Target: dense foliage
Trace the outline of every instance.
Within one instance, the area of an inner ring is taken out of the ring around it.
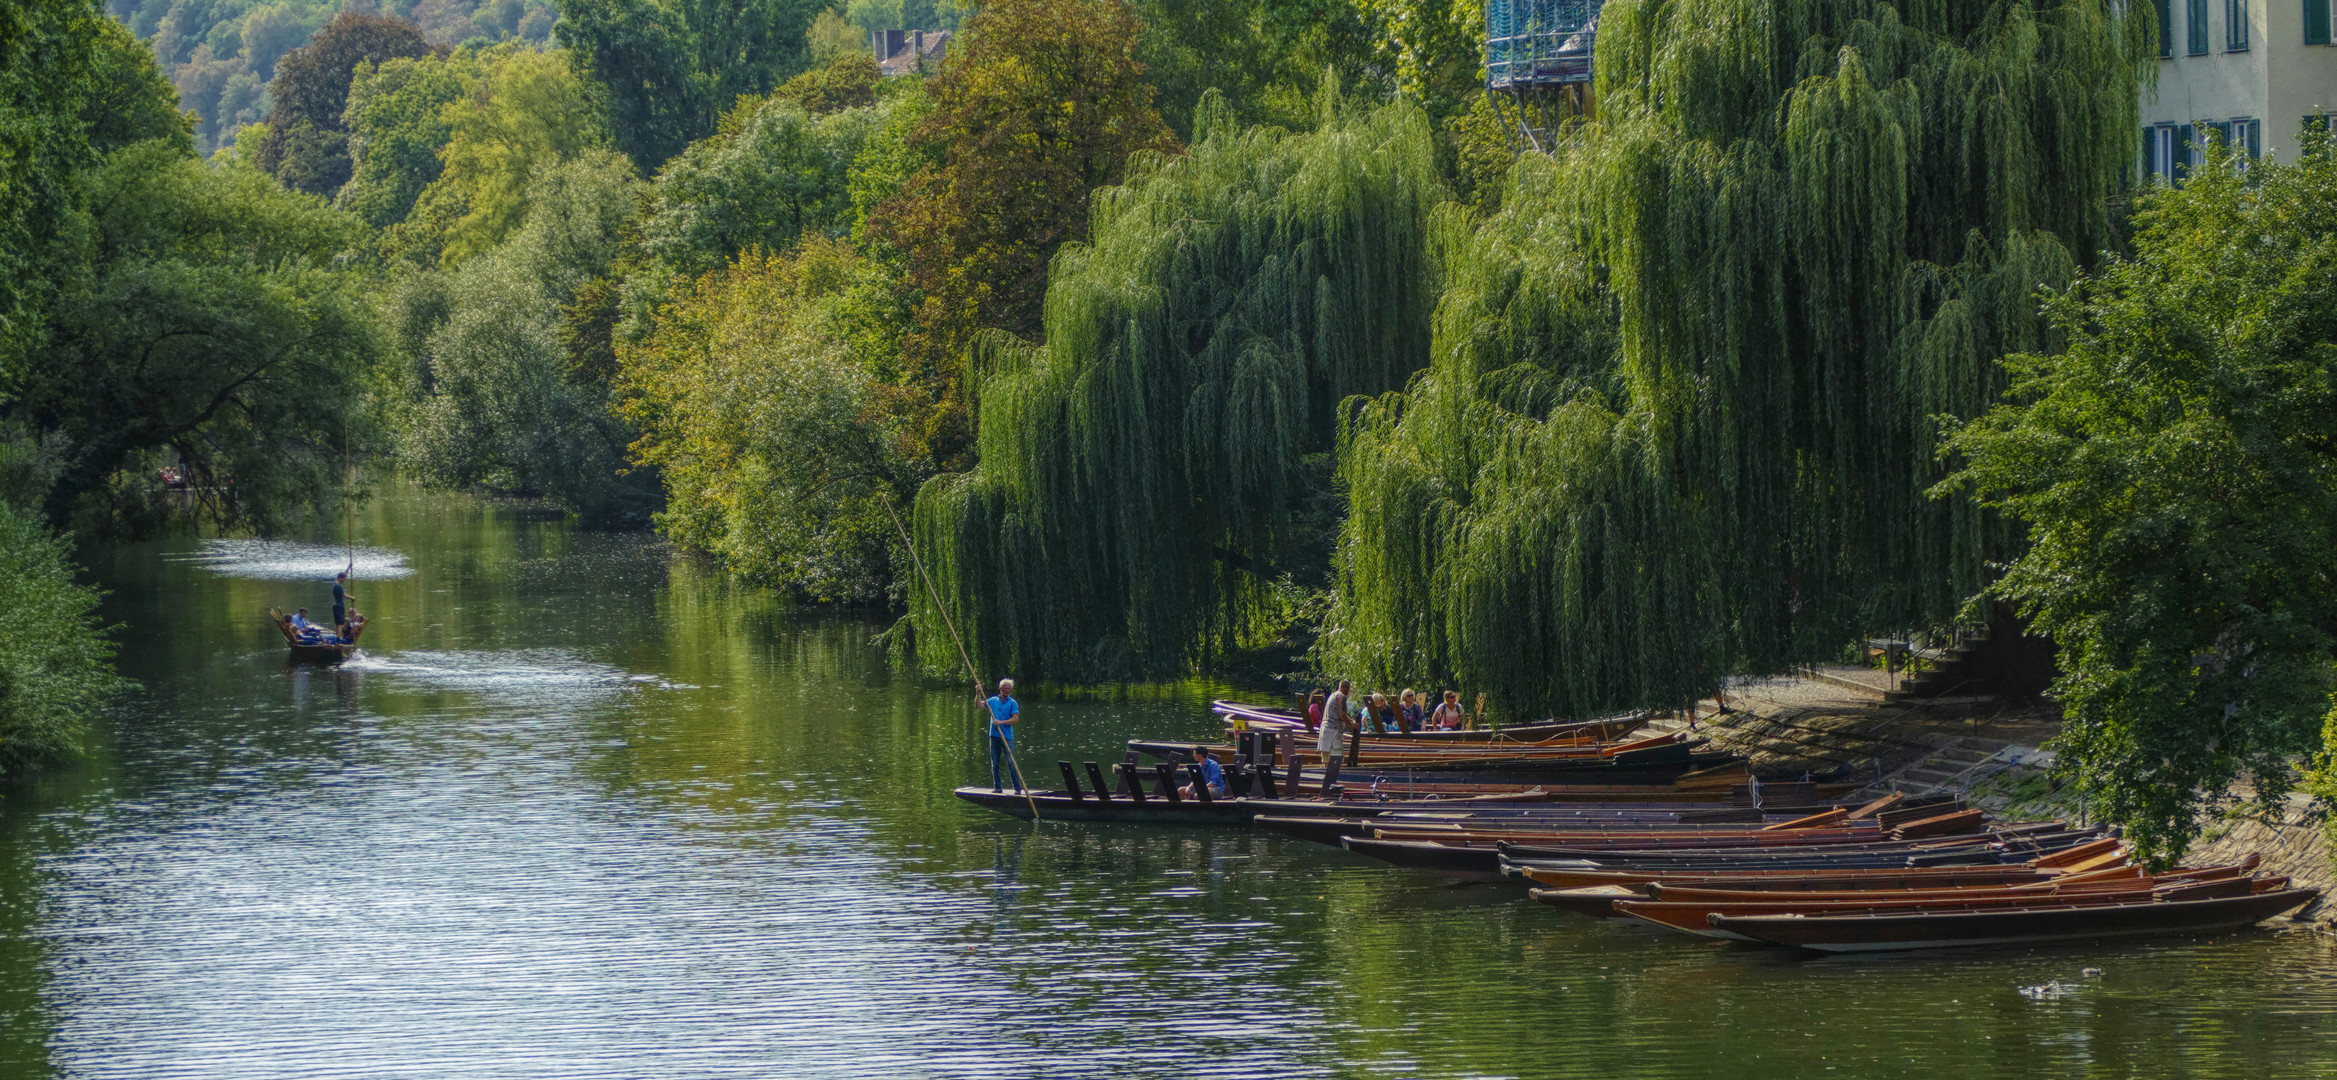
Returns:
[[[1382,684],[1452,680],[1489,689],[1503,712],[1573,714],[1701,697],[1723,674],[1833,656],[1863,630],[1947,623],[2013,540],[1968,501],[1925,498],[1947,467],[1936,455],[1936,415],[1976,415],[1997,396],[1996,358],[2053,342],[2030,297],[2039,286],[2061,284],[2110,240],[2108,203],[2130,162],[2147,27],[2105,0],[1947,4],[1869,0],[1611,0],[1601,15],[1596,74],[1600,122],[1575,129],[1557,155],[1520,162],[1499,215],[1454,236],[1432,367],[1405,392],[1370,404],[1345,436],[1339,472],[1351,496],[1324,662]]]
[[[251,156],[255,163],[294,190],[330,196],[349,180],[351,169],[345,113],[353,72],[359,65],[430,54],[433,49],[415,26],[402,20],[344,10],[304,45],[285,54],[269,87],[273,102],[266,128]]]
[[[41,434],[41,452],[51,460],[42,504],[51,520],[90,532],[148,525],[158,512],[149,467],[165,452],[194,482],[194,508],[218,525],[272,528],[337,488],[345,418],[352,414],[375,348],[372,306],[337,257],[358,241],[354,222],[248,168],[214,168],[191,158],[182,141],[164,138],[124,147],[84,178],[89,208],[81,235],[81,273],[52,305],[47,333],[16,400],[0,408],[0,415]]]
[[[2012,358],[2010,401],[1957,431],[1951,445],[1971,462],[1947,490],[1965,489],[2029,527],[2032,542],[1990,591],[2028,615],[2059,644],[2063,675],[2053,689],[2067,717],[2059,745],[2082,790],[2148,852],[2171,861],[2197,831],[2202,801],[2244,776],[2267,798],[2292,786],[2295,762],[2321,746],[2337,652],[2337,583],[2326,555],[2337,545],[2337,451],[2327,421],[2337,410],[2337,163],[2324,146],[2295,165],[2259,165],[2243,174],[2223,162],[2194,172],[2183,189],[2155,188],[2142,200],[2132,258],[2113,261],[2052,300],[2048,310],[2067,347]]]
[[[907,338],[905,358],[933,393],[919,436],[944,467],[965,467],[972,437],[965,362],[978,330],[1034,335],[1039,325],[1050,260],[1059,246],[1086,237],[1089,192],[1120,181],[1132,153],[1171,149],[1174,139],[1152,106],[1153,93],[1135,56],[1136,22],[1120,0],[993,0],[966,24],[946,66],[930,87],[934,105],[913,136],[932,161],[914,174],[877,222],[879,234],[906,254],[909,281],[923,294],[915,327]]]
[[[680,288],[643,342],[620,349],[624,411],[644,432],[634,449],[637,459],[663,470],[669,498],[658,525],[674,540],[719,555],[739,573],[809,599],[854,603],[883,603],[895,587],[896,530],[887,507],[903,502],[921,473],[884,402],[899,346],[899,308],[884,270],[839,241],[813,237],[784,258],[757,247]]]
[[[232,144],[241,128],[259,123],[273,111],[272,84],[278,61],[305,43],[343,7],[343,0],[111,0],[108,6],[138,36],[147,39],[178,95],[178,104],[197,115],[196,148],[206,156],[214,147]],[[435,45],[488,44],[509,39],[545,42],[555,18],[550,0],[389,0],[373,7],[412,22],[422,36]]]
[[[112,672],[113,647],[96,625],[97,591],[74,582],[67,547],[33,517],[0,500],[0,776],[46,762],[78,750],[82,730],[124,682]]]
[[[656,170],[691,142],[714,133],[718,119],[740,96],[765,93],[810,64],[806,35],[820,6],[810,0],[563,0],[557,32],[578,72],[604,88],[618,147],[644,170]]]
[[[1203,109],[1202,139],[1181,156],[1142,158],[1125,186],[1097,199],[1092,242],[1064,248],[1049,279],[1043,347],[994,340],[981,392],[980,467],[929,482],[918,500],[918,541],[960,626],[969,630],[985,670],[1110,677],[1168,673],[1263,642],[1288,622],[1292,574],[1318,578],[1333,522],[1314,512],[1326,480],[1319,459],[1332,446],[1334,408],[1344,396],[1390,389],[1427,360],[1427,315],[1437,293],[1428,254],[1429,216],[1439,201],[1428,118],[1407,104],[1350,114],[1326,91],[1318,130],[1301,136],[1237,127],[1229,116]],[[929,663],[943,665],[954,651],[932,605],[918,604],[919,643]]]

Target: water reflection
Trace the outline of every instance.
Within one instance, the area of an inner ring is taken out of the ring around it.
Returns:
[[[0,800],[0,1076],[1185,1077],[2328,1075],[2337,1052],[2337,957],[2323,940],[2285,933],[2080,949],[1814,960],[1568,919],[1504,889],[1391,873],[1335,850],[1241,833],[1031,825],[963,808],[946,791],[983,771],[968,692],[889,672],[869,642],[878,621],[797,611],[700,571],[647,537],[586,533],[493,506],[407,493],[369,504],[360,532],[381,551],[403,552],[412,573],[369,586],[377,622],[359,659],[335,668],[288,666],[257,610],[288,593],[283,579],[215,575],[180,560],[195,544],[123,547],[102,568],[142,692],[87,765],[45,777]],[[1113,758],[1129,733],[1205,734],[1201,703],[1225,688],[1198,685],[1114,693],[1034,695],[1022,749],[1027,766]],[[2058,980],[2078,989],[2043,1001],[2019,991]]]

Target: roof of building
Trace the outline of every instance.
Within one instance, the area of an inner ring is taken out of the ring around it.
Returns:
[[[946,30],[904,31],[901,45],[890,55],[879,59],[880,74],[888,77],[909,74],[918,70],[924,62],[937,62],[944,54],[951,32]]]

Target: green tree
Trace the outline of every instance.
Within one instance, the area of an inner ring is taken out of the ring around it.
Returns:
[[[431,54],[433,47],[414,24],[397,18],[344,10],[304,45],[289,52],[277,63],[275,76],[268,88],[274,104],[266,122],[268,131],[252,160],[293,189],[329,197],[351,179],[345,114],[353,73],[359,64]]]
[[[622,412],[642,432],[631,453],[664,477],[668,508],[657,519],[660,530],[677,543],[714,553],[734,572],[820,602],[880,603],[889,598],[898,544],[891,516],[922,477],[885,406],[884,372],[897,348],[901,320],[890,274],[840,241],[813,236],[784,258],[756,249],[678,289],[641,342],[620,346]]]
[[[2126,825],[2137,846],[2163,863],[2179,857],[2198,830],[2202,802],[2243,776],[2269,798],[2293,785],[2295,762],[2322,745],[2322,717],[2329,715],[2337,633],[2337,452],[2328,421],[2337,411],[2337,161],[2322,147],[2292,166],[2260,163],[2243,174],[2218,155],[2179,188],[2151,187],[2140,201],[2132,258],[2114,259],[2047,303],[2066,348],[2010,357],[2007,401],[1955,431],[1947,447],[1969,461],[1942,493],[1968,492],[2028,527],[2029,544],[1989,594],[2014,605],[2057,643],[2063,675],[2052,689],[2065,714],[2059,761],[2103,814]]]
[[[127,683],[112,672],[114,648],[97,619],[98,592],[75,582],[67,546],[33,517],[0,500],[0,775],[15,773],[73,753],[79,748],[81,731]]]
[[[42,502],[49,521],[93,533],[149,521],[151,483],[115,483],[119,474],[169,452],[190,477],[197,513],[218,526],[272,530],[339,487],[340,445],[376,352],[372,304],[340,259],[358,240],[358,223],[243,166],[211,167],[190,158],[179,135],[120,149],[85,179],[89,211],[80,229],[80,273],[54,304],[45,341],[32,360],[20,397],[0,410],[0,418],[37,433],[55,458]]]
[[[1431,366],[1405,390],[1362,407],[1342,443],[1340,475],[1351,500],[1321,664],[1379,685],[1454,681],[1490,692],[1503,715],[1574,714],[1696,700],[1726,674],[1833,657],[1862,632],[1947,625],[2018,545],[2013,530],[1969,501],[1924,498],[1949,467],[1936,456],[1938,414],[1976,415],[1997,398],[1996,359],[2051,344],[2033,296],[2112,243],[2110,204],[2133,162],[2139,82],[2152,63],[2147,23],[2106,0],[1998,0],[1946,5],[1896,0],[1608,0],[1598,25],[1597,122],[1575,129],[1553,155],[1527,154],[1515,164],[1497,215],[1432,243],[1448,257]]]
[[[401,463],[424,482],[451,487],[480,487],[544,495],[596,521],[644,518],[653,504],[654,476],[621,476],[631,431],[610,413],[606,371],[581,370],[573,361],[575,331],[563,314],[577,308],[580,294],[608,275],[640,190],[628,161],[612,151],[598,149],[538,170],[525,194],[525,222],[503,242],[450,269],[408,272],[389,304],[400,352],[393,411]]]
[[[799,74],[773,92],[772,97],[793,102],[814,115],[871,105],[876,102],[880,73],[873,55],[863,50],[835,57],[827,63]]]
[[[576,76],[559,54],[508,44],[478,56],[464,95],[441,108],[451,133],[439,153],[444,170],[419,196],[408,218],[385,242],[394,250],[420,262],[437,258],[453,264],[488,250],[516,231],[529,215],[528,194],[539,174],[609,146],[607,118],[592,87]]]
[[[815,0],[566,0],[556,32],[578,73],[604,88],[617,146],[645,171],[654,171],[692,142],[714,132],[719,118],[740,96],[765,93],[810,63],[807,32],[823,4]]]
[[[936,459],[962,469],[972,435],[965,390],[965,354],[977,330],[996,329],[1027,336],[1037,334],[1049,263],[1057,247],[1086,237],[1090,191],[1120,182],[1132,154],[1167,151],[1177,144],[1151,104],[1153,92],[1135,55],[1139,24],[1119,0],[995,0],[970,19],[931,86],[933,108],[915,133],[939,162],[916,173],[877,223],[880,236],[906,254],[910,281],[924,294],[906,356],[933,397],[919,426]]]
[[[103,40],[95,5],[84,0],[39,0],[33,3],[0,5],[0,401],[22,373],[26,351],[37,345],[45,325],[43,314],[57,286],[63,280],[67,235],[57,226],[68,219],[76,200],[70,177],[96,158],[88,133],[89,108],[101,95],[94,78],[103,64],[97,55]]]
[[[1408,102],[1347,116],[1327,91],[1317,130],[1304,136],[1236,126],[1227,111],[1203,108],[1203,137],[1185,155],[1135,164],[1126,185],[1097,197],[1093,242],[1067,245],[1056,255],[1047,294],[1044,346],[1016,347],[993,340],[981,388],[980,466],[926,483],[915,507],[919,548],[983,668],[1079,679],[1175,675],[1274,645],[1289,629],[1298,590],[1323,587],[1336,523],[1326,466],[1342,399],[1392,389],[1428,360],[1429,314],[1438,294],[1430,217],[1441,201],[1428,117]],[[919,649],[929,667],[954,661],[954,645],[922,592],[913,603]]]
[[[1379,64],[1365,12],[1346,0],[1132,0],[1142,28],[1138,54],[1150,83],[1158,89],[1160,114],[1182,135],[1191,136],[1195,113],[1202,96],[1213,89],[1240,122],[1301,129],[1313,126],[1315,96],[1327,69],[1348,89],[1364,96],[1383,95],[1393,87]],[[1466,43],[1473,54],[1482,44],[1473,38]]]
[[[841,235],[852,220],[847,175],[862,146],[883,121],[874,107],[848,110],[814,118],[793,102],[775,99],[741,103],[746,115],[724,125],[733,129],[702,140],[671,160],[657,178],[651,202],[639,225],[640,244],[647,257],[667,272],[693,278],[716,268],[747,249],[787,250],[805,233]]]
[[[377,65],[361,64],[355,69],[344,117],[352,163],[352,177],[336,196],[336,203],[379,229],[404,221],[423,191],[441,175],[444,165],[440,152],[454,136],[455,122],[447,107],[467,95],[471,65],[467,61],[434,55],[415,58],[394,58]]]

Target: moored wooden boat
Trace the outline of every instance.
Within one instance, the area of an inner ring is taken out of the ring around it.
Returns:
[[[1366,735],[1366,740],[1385,740],[1391,744],[1433,745],[1443,743],[1507,743],[1532,744],[1548,740],[1590,736],[1603,741],[1618,738],[1645,725],[1652,716],[1645,713],[1583,721],[1555,721],[1484,729],[1419,731],[1408,734]],[[1222,716],[1231,730],[1237,721],[1253,730],[1308,731],[1304,717],[1290,711],[1221,700],[1212,704],[1212,710]]]
[[[2319,896],[2314,889],[2275,887],[2242,895],[2113,904],[2063,903],[1984,910],[1891,912],[1820,915],[1804,914],[1711,915],[1707,921],[1714,928],[1752,940],[1826,952],[1903,951],[1921,949],[2098,940],[2111,938],[2224,931],[2250,926],[2297,909]]]

